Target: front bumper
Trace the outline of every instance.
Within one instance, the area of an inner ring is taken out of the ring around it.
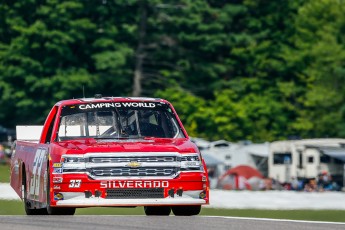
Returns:
[[[52,182],[51,187],[51,206],[64,207],[87,207],[120,206],[153,206],[157,205],[161,206],[188,205],[201,205],[209,203],[209,192],[208,181],[203,181],[204,173],[183,173],[178,178],[166,180],[150,180],[146,179],[138,180],[124,180],[96,181],[91,179],[84,175],[71,174],[63,176],[63,180],[60,184]],[[127,190],[136,192],[144,189],[160,190],[161,193],[156,196],[152,197],[150,192],[147,197],[142,195],[130,197],[126,196],[122,197],[121,192]],[[120,193],[120,197],[113,197],[109,195],[110,190]],[[81,181],[77,186],[71,182]]]
[[[56,206],[63,207],[93,207],[120,206],[118,207],[125,206],[153,206],[157,205],[161,206],[165,205],[167,206],[182,205],[199,205],[206,204],[206,201],[203,199],[199,199],[199,195],[203,190],[198,190],[194,191],[186,191],[182,196],[161,198],[147,199],[107,199],[100,197],[91,196],[90,198],[85,198],[85,193],[63,192],[60,193],[64,196],[64,200],[60,200],[56,202]]]

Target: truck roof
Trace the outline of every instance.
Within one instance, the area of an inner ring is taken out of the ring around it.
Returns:
[[[56,103],[57,106],[69,105],[76,104],[93,103],[112,102],[156,102],[169,103],[169,102],[163,99],[159,98],[139,97],[104,97],[100,95],[95,95],[95,97],[93,98],[83,98],[73,99],[63,100]]]

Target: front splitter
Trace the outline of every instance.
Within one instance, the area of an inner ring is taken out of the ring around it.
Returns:
[[[117,206],[147,206],[164,205],[168,206],[169,205],[199,205],[206,204],[206,201],[195,196],[202,191],[190,191],[188,195],[185,193],[181,196],[168,197],[164,198],[134,199],[104,199],[106,198],[92,196],[87,199],[83,193],[64,193],[64,197],[67,199],[57,201],[55,206],[64,207],[94,207]]]
[[[116,206],[145,206],[166,205],[199,205],[206,204],[206,201],[202,199],[184,198],[175,198],[153,199],[115,199],[93,198],[84,198],[82,199],[77,199],[65,200],[57,201],[56,206],[65,207],[93,207]]]

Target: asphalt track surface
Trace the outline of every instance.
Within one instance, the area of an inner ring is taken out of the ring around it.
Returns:
[[[219,230],[223,229],[232,230],[273,230],[277,229],[282,230],[331,230],[345,230],[345,223],[320,222],[300,221],[279,220],[247,218],[225,217],[191,216],[193,217],[179,217],[171,216],[167,217],[149,216],[100,216],[96,215],[94,216],[0,216],[0,230],[21,229],[26,230],[55,229],[60,230],[65,229],[102,230],[107,229],[150,230],[180,230],[184,229],[191,230],[199,230],[204,229]]]

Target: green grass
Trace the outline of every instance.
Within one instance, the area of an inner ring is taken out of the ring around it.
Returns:
[[[24,206],[23,208],[23,203],[20,201],[4,200],[0,200],[0,215],[25,215]]]
[[[320,221],[345,222],[345,211],[341,210],[264,210],[242,209],[223,209],[203,208],[200,215],[215,216],[249,217],[262,218],[285,219],[301,220]],[[143,207],[138,207],[136,208],[80,208],[76,210],[76,215],[144,215]],[[10,201],[0,200],[0,215],[25,215],[23,203],[19,201]]]
[[[10,166],[6,164],[0,164],[0,183],[7,183],[9,182],[10,172]]]

